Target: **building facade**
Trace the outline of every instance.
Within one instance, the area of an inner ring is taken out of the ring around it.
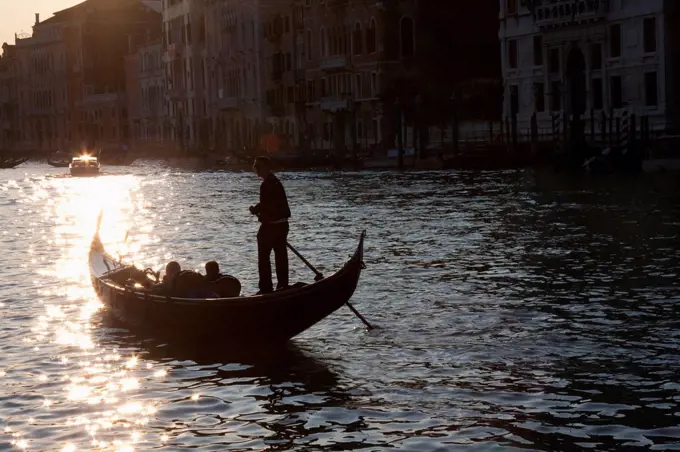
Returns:
[[[265,128],[266,113],[263,92],[266,74],[263,41],[265,36],[263,25],[268,10],[286,8],[285,3],[271,0],[250,0],[216,1],[207,2],[206,17],[207,40],[205,49],[204,72],[209,101],[206,107],[211,118],[210,127],[211,146],[220,152],[239,149],[257,147],[260,136]]]
[[[160,24],[160,2],[133,0],[110,2],[103,0],[88,0],[73,7],[55,13],[53,17],[41,22],[37,14],[32,36],[15,39],[18,64],[18,112],[20,128],[17,145],[20,150],[38,152],[53,152],[58,149],[69,150],[84,148],[119,149],[128,142],[127,97],[125,93],[125,77],[124,58],[128,51],[128,36],[137,35]]]
[[[17,148],[23,151],[46,151],[60,149],[66,145],[68,138],[68,117],[67,108],[69,88],[68,84],[66,55],[67,51],[63,32],[64,22],[54,19],[41,22],[37,13],[32,36],[16,39],[17,68],[19,73],[17,86],[20,132],[17,138]]]
[[[167,88],[166,96],[168,119],[171,137],[182,152],[208,148],[210,131],[208,108],[209,100],[206,81],[206,65],[209,58],[206,49],[207,34],[205,13],[209,3],[199,0],[164,0],[163,5],[163,41]]]
[[[18,100],[17,81],[18,62],[16,56],[16,50],[15,46],[4,43],[2,47],[3,52],[0,58],[0,153],[14,150],[17,141],[19,128],[18,113]]]
[[[680,41],[677,28],[671,25],[678,23],[678,2],[662,0],[631,1],[623,0],[568,0],[538,1],[501,0],[500,33],[502,66],[505,89],[503,113],[506,117],[517,113],[518,128],[525,129],[529,127],[531,117],[535,112],[540,128],[550,129],[553,115],[577,117],[621,114],[623,110],[650,118],[651,127],[657,130],[670,130],[678,126],[677,106],[679,99],[678,64]]]
[[[384,106],[380,96],[382,83],[388,74],[398,74],[402,68],[397,55],[389,55],[389,49],[385,47],[386,28],[391,26],[385,5],[378,2],[365,2],[350,0],[303,1],[296,3],[301,8],[303,17],[302,35],[304,44],[298,48],[298,56],[305,71],[304,111],[300,111],[302,130],[301,138],[305,146],[314,149],[357,150],[361,147],[377,147],[382,143],[385,124],[383,120]],[[403,23],[413,23],[412,1],[402,5],[392,5],[393,9],[406,7]],[[415,36],[411,35],[409,40],[415,40]]]
[[[165,64],[163,60],[163,51],[161,35],[161,25],[160,20],[155,34],[148,30],[145,35],[137,37],[130,36],[130,46],[131,52],[126,58],[126,89],[130,135],[130,147],[136,151],[156,153],[162,152],[164,147],[171,145],[171,128],[167,120],[166,109],[167,111]]]
[[[500,67],[498,63],[498,6],[493,4],[444,4],[435,1],[391,0],[372,2],[357,0],[295,0],[284,9],[270,12],[264,25],[266,71],[265,88],[268,111],[267,119],[281,137],[280,142],[303,149],[332,149],[340,151],[386,150],[398,146],[414,146],[417,137],[426,138],[429,126],[441,124],[451,112],[450,97],[458,84],[471,78],[487,77],[500,79]]]

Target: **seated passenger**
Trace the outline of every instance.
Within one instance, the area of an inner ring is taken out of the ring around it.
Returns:
[[[175,261],[171,261],[166,265],[165,274],[163,278],[161,283],[156,284],[151,287],[152,292],[156,292],[168,293],[171,291],[175,277],[181,272],[181,267],[179,263]]]
[[[219,268],[219,264],[215,261],[210,261],[205,264],[205,269],[206,273],[205,278],[206,282],[213,282],[225,276],[221,274]]]
[[[188,298],[208,298],[212,296],[212,292],[208,293],[205,287],[205,277],[197,272],[189,270],[183,270],[174,279],[172,284],[171,295],[175,297]]]

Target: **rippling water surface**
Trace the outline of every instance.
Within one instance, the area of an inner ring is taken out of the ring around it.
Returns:
[[[251,174],[195,173],[144,162],[91,179],[64,178],[62,170],[34,164],[0,172],[1,325],[0,330],[0,449],[57,450],[177,450],[199,447],[204,450],[454,450],[458,449],[613,450],[636,448],[680,449],[680,292],[679,185],[670,178],[622,180],[571,180],[548,173],[283,173],[294,216],[289,240],[323,272],[337,270],[353,251],[361,229],[367,229],[366,269],[353,302],[379,328],[367,332],[345,307],[292,342],[284,352],[229,350],[227,343],[213,349],[181,349],[129,333],[106,317],[90,285],[86,255],[100,207],[105,209],[102,235],[109,248],[144,266],[160,269],[172,258],[188,268],[200,268],[207,259],[218,259],[224,270],[241,278],[248,293],[256,291],[256,225],[246,208],[256,199],[259,181]],[[293,279],[310,281],[313,275],[291,255]]]

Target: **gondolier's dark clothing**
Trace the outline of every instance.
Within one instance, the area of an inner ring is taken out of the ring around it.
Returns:
[[[289,230],[288,220],[291,214],[284,188],[280,181],[274,174],[270,173],[263,181],[260,188],[260,203],[255,206],[255,211],[259,216],[261,224],[257,237],[258,243],[258,255],[259,287],[261,292],[273,292],[270,255],[273,249],[275,256],[275,262],[277,278],[277,289],[287,287],[289,283],[289,275],[287,248],[287,237]]]

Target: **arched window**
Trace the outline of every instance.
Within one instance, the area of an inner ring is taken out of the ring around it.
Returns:
[[[327,50],[326,41],[326,33],[324,28],[321,28],[320,35],[320,56],[322,57],[326,56],[326,48]]]
[[[359,55],[363,53],[363,36],[361,24],[357,22],[354,29],[352,41],[353,47],[353,55]]]
[[[372,18],[369,27],[367,31],[366,42],[366,49],[367,53],[371,54],[376,52],[377,48],[376,37],[377,37],[376,28],[376,22],[375,18]]]
[[[414,23],[413,19],[407,17],[403,17],[401,21],[400,30],[401,52],[402,56],[410,56],[414,55],[415,51],[415,44]]]

